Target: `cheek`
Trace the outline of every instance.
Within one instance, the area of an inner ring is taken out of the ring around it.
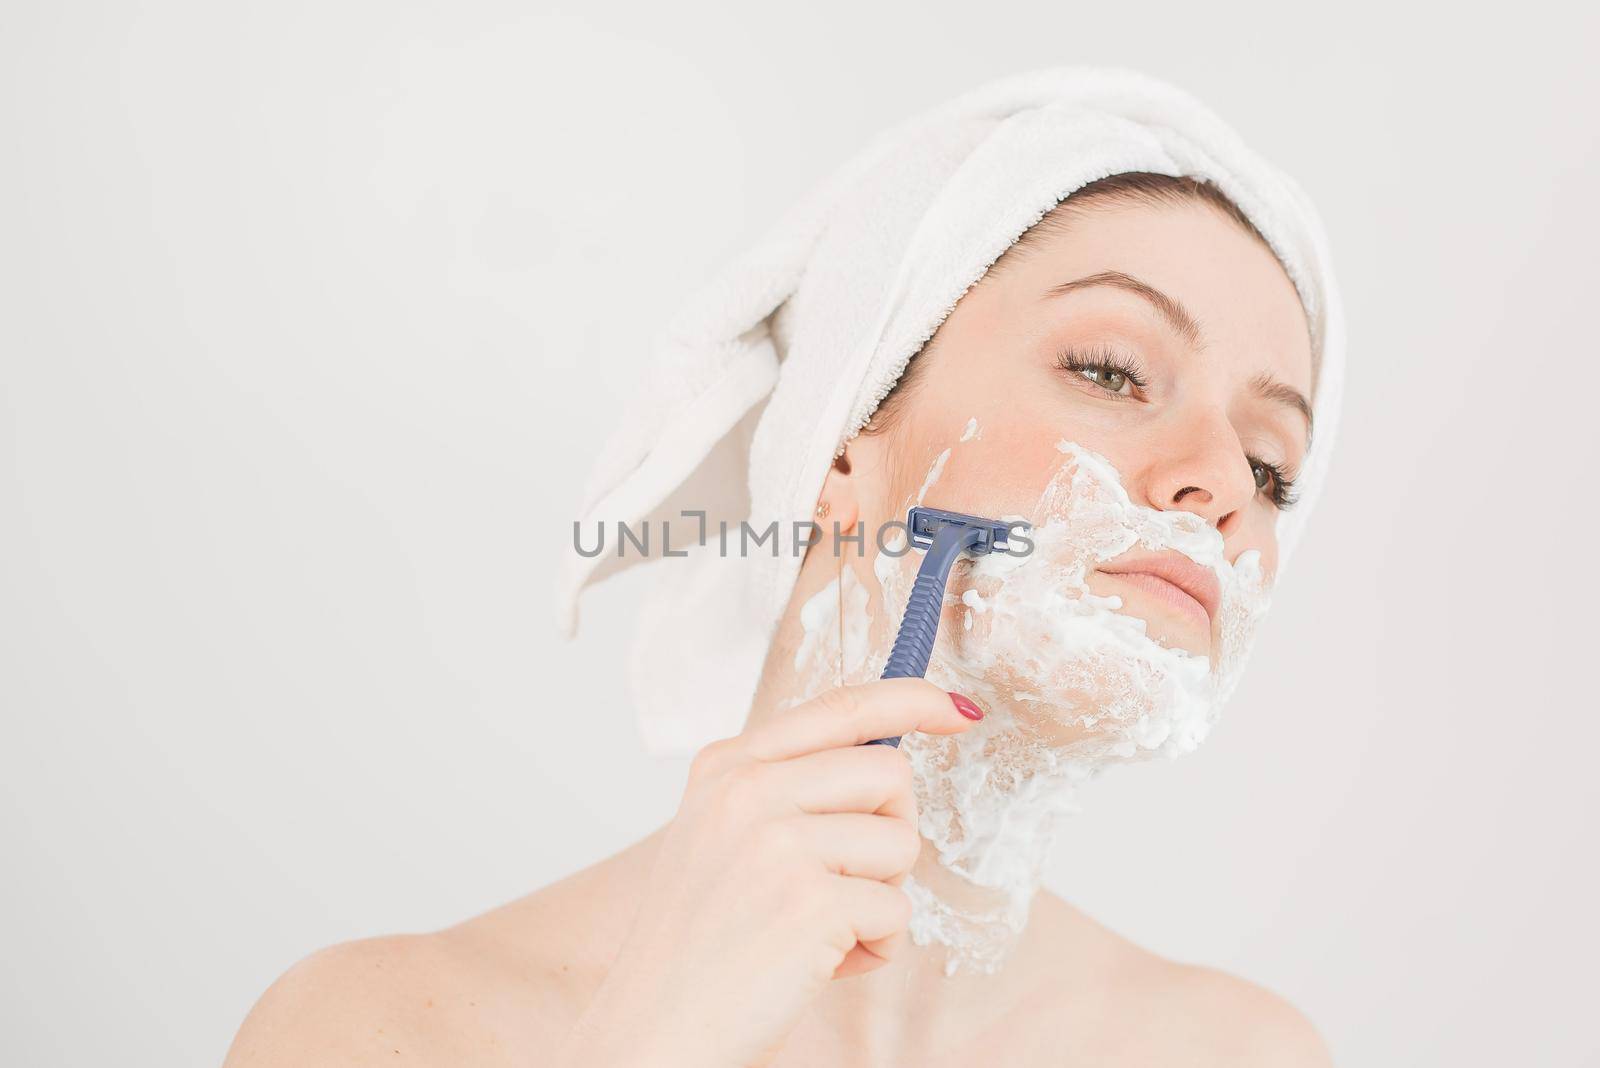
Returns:
[[[925,483],[929,486],[922,502],[927,506],[995,517],[1006,514],[1029,515],[1038,503],[1040,494],[1061,467],[1062,455],[1057,443],[1068,439],[1107,457],[1120,470],[1127,459],[1123,454],[1135,446],[1125,428],[1118,434],[1030,410],[1025,401],[1000,414],[976,405],[950,407],[956,418],[941,419],[937,433],[926,433],[927,422],[906,438],[895,471],[891,501],[914,504]]]
[[[1055,445],[1060,436],[1041,433],[1024,436],[980,428],[976,436],[965,442],[957,441],[926,451],[923,462],[905,471],[897,486],[906,505],[916,504],[919,493],[927,486],[921,504],[991,518],[1013,515],[1031,516],[1037,504],[1042,490],[1060,466],[1062,457]],[[940,460],[946,448],[950,454]]]
[[[1060,372],[1032,366],[1009,368],[1007,374],[977,373],[984,361],[946,359],[934,365],[900,426],[886,488],[886,510],[893,511],[915,503],[931,472],[937,474],[921,501],[928,506],[981,515],[1029,514],[1062,461],[1057,442],[1068,439],[1104,456],[1120,470],[1144,448],[1122,414],[1079,403],[1082,395],[1060,380]],[[946,449],[951,454],[940,464]]]
[[[1276,532],[1279,513],[1272,510],[1262,512],[1260,519],[1253,518],[1247,529],[1227,539],[1227,558],[1230,564],[1235,564],[1242,553],[1252,548],[1260,552],[1261,565],[1269,588],[1275,581],[1279,555],[1278,540]]]
[[[1124,452],[1137,445],[1126,433],[1118,440],[1090,432],[1076,432],[1033,419],[1023,425],[995,420],[986,425],[980,418],[969,436],[970,416],[951,431],[907,435],[899,444],[884,510],[887,518],[903,519],[906,510],[920,502],[926,506],[992,518],[1014,515],[1031,516],[1037,507],[1041,491],[1061,467],[1063,457],[1056,444],[1065,438],[1103,455],[1120,471],[1126,471]],[[1252,505],[1241,527],[1226,533],[1227,559],[1233,564],[1245,550],[1258,550],[1269,586],[1276,575],[1279,553],[1276,533],[1279,512]]]

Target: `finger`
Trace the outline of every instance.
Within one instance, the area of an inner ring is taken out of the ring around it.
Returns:
[[[909,921],[914,909],[909,903],[911,898],[902,889],[909,873],[903,872],[883,881],[886,886],[904,895],[907,902],[906,911],[907,923],[884,937],[861,939],[856,948],[863,958],[857,965],[861,971],[871,970],[882,962],[890,961],[910,941],[909,930]],[[843,964],[850,964],[849,955]]]
[[[836,688],[758,725],[745,736],[745,751],[759,760],[778,761],[825,749],[853,746],[881,738],[902,736],[916,730],[939,734],[953,734],[969,728],[973,722],[959,712],[951,696],[923,678],[898,678]]]
[[[887,880],[904,874],[911,869],[920,852],[922,838],[908,822],[898,818],[853,812],[792,817],[787,821],[797,828],[812,855],[834,874],[877,880]]]
[[[878,941],[888,939],[907,928],[911,914],[911,901],[903,890],[878,880],[851,876],[838,876],[834,881],[841,907],[859,942],[869,945]]]
[[[869,944],[860,942],[849,951],[833,973],[832,978],[839,979],[870,972],[887,964],[910,938],[903,932],[885,939],[874,940]]]
[[[884,938],[874,939],[859,943],[856,948],[876,959],[887,961],[893,958],[910,940],[908,929],[903,929]]]
[[[807,813],[859,812],[895,816],[915,824],[915,809],[912,766],[906,754],[893,747],[866,745],[824,750],[766,766],[777,794]]]

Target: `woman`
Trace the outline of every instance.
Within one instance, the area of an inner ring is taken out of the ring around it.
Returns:
[[[552,886],[444,931],[338,945],[302,961],[265,994],[236,1039],[230,1063],[742,1064],[1327,1064],[1327,1053],[1305,1017],[1266,990],[1210,969],[1166,961],[1116,936],[1038,885],[1053,830],[1079,782],[1115,762],[1187,751],[1201,740],[1233,684],[1326,456],[1341,359],[1336,301],[1315,216],[1296,191],[1179,91],[1123,71],[1039,71],[987,87],[892,133],[707,292],[669,331],[647,399],[656,417],[601,459],[590,516],[686,515],[703,529],[726,517],[816,519],[789,553],[727,551],[725,536],[656,566],[666,584],[644,622],[632,667],[647,741],[697,752],[677,814],[647,839]],[[921,558],[893,525],[917,504],[1010,522],[1015,546],[955,565],[928,678],[877,681]],[[905,735],[900,748],[859,743]]]

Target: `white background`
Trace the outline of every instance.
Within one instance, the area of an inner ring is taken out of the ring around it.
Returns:
[[[1316,1021],[1342,1065],[1593,1065],[1600,731],[1594,700],[1597,148],[1596,20],[1524,3],[1484,21],[1455,8],[1179,4],[893,5],[562,10],[523,3],[7,4],[0,36],[0,767],[1,1061],[7,1064],[216,1064],[254,998],[293,960],[331,941],[449,925],[604,857],[670,817],[686,768],[642,753],[618,672],[643,572],[595,590],[576,645],[556,641],[551,594],[590,455],[676,301],[882,128],[994,76],[1059,62],[1130,64],[1189,88],[1308,188],[1326,216],[1350,314],[1351,367],[1345,430],[1331,481],[1235,702],[1206,747],[1185,762],[1121,771],[1091,791],[1048,881],[1087,912],[1162,954],[1218,965],[1278,990]]]

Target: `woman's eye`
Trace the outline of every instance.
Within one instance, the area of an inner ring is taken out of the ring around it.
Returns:
[[[1149,385],[1133,359],[1107,347],[1097,347],[1082,351],[1068,348],[1057,353],[1056,364],[1061,370],[1069,372],[1089,381],[1108,393],[1119,397],[1132,398],[1146,390]]]
[[[1113,393],[1123,393],[1130,380],[1125,372],[1105,366],[1090,366],[1082,369],[1080,373],[1087,378]]]
[[[1280,510],[1285,510],[1295,503],[1295,480],[1287,475],[1278,465],[1250,458],[1251,469],[1257,491],[1267,496],[1274,506]]]

